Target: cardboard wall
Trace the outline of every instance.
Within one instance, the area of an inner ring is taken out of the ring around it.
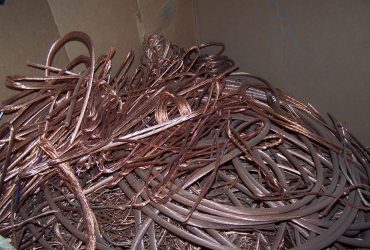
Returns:
[[[190,46],[194,44],[195,40],[195,31],[193,5],[193,1],[169,0],[112,0],[108,1],[94,0],[65,0],[61,1],[55,0],[48,0],[53,15],[60,34],[65,34],[74,30],[78,30],[86,32],[92,39],[97,56],[107,53],[110,47],[114,47],[118,50],[113,61],[112,71],[118,67],[122,59],[126,57],[127,53],[132,49],[136,56],[135,65],[139,65],[139,58],[142,54],[142,44],[147,37],[153,34],[163,34],[174,42],[176,42],[183,46]],[[81,46],[76,46],[72,44],[66,46],[68,57],[71,59],[81,54]]]
[[[195,4],[199,38],[200,42],[221,41],[226,44],[226,53],[239,64],[241,69],[257,74],[269,80],[273,85],[278,87],[305,103],[309,102],[323,114],[329,112],[346,124],[363,143],[370,146],[370,34],[369,30],[370,16],[370,1],[357,0],[349,1],[328,0],[324,1],[316,0],[297,1],[287,0],[222,0],[218,1],[206,0],[196,0]]]
[[[195,33],[193,1],[171,0],[111,0],[107,1],[93,0],[36,0],[32,1],[26,0],[7,0],[0,8],[0,103],[15,93],[6,88],[3,83],[7,75],[22,74],[28,75],[34,72],[39,75],[43,73],[30,69],[25,66],[26,61],[45,63],[47,52],[54,41],[64,34],[76,30],[85,32],[91,37],[97,57],[108,52],[111,47],[115,47],[117,51],[113,63],[113,71],[118,68],[120,63],[132,48],[136,56],[135,66],[139,65],[139,58],[142,54],[142,42],[149,36],[155,33],[163,34],[174,42],[186,47],[194,45],[195,41]],[[76,43],[69,43],[57,58],[56,65],[63,66],[70,60],[81,54],[88,53],[82,44]]]
[[[187,48],[193,46],[196,42],[196,36],[195,21],[193,1],[191,0],[137,0],[138,7],[137,18],[137,22],[139,34],[142,41],[150,35],[153,34],[162,34],[173,42],[182,47]]]
[[[126,56],[128,52],[132,49],[136,55],[141,54],[141,47],[136,25],[135,16],[137,9],[136,1],[131,0],[127,1],[114,0],[108,1],[91,0],[87,1],[83,0],[65,0],[61,1],[55,0],[48,0],[49,5],[59,32],[62,35],[75,30],[87,33],[92,39],[96,57],[107,53],[111,47],[115,47],[117,50],[112,64],[114,68],[118,68],[120,63]],[[70,43],[66,45],[67,54],[70,60],[82,54],[87,52],[83,45],[78,43]]]
[[[49,48],[54,41],[59,38],[59,33],[56,26],[48,4],[46,0],[14,0],[10,1],[5,1],[4,5],[0,6],[0,102],[17,93],[9,89],[4,86],[5,77],[9,75],[41,75],[42,72],[25,66],[27,61],[44,64]],[[65,65],[68,61],[67,54],[62,49],[55,61],[55,65]]]

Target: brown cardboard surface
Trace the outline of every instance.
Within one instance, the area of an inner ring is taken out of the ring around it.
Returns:
[[[244,71],[255,73],[271,81],[273,85],[280,88],[304,102],[309,102],[324,114],[330,112],[339,120],[345,123],[363,143],[370,146],[370,34],[369,30],[370,12],[370,1],[355,0],[351,1],[338,1],[330,0],[326,1],[310,0],[305,1],[273,0],[222,0],[218,1],[206,0],[195,1],[197,22],[199,31],[200,42],[221,41],[226,44],[226,53],[237,62]]]
[[[78,30],[86,32],[92,38],[97,56],[107,53],[110,47],[114,47],[118,50],[112,64],[112,72],[118,67],[121,61],[132,48],[136,56],[135,65],[139,65],[139,58],[142,54],[142,49],[141,45],[144,38],[157,33],[163,34],[174,41],[180,43],[185,46],[191,46],[194,42],[194,29],[193,6],[191,1],[165,0],[167,1],[155,0],[148,1],[140,0],[130,0],[126,1],[116,0],[106,1],[92,0],[88,1],[80,0],[66,0],[62,1],[52,0],[48,0],[60,34],[64,34],[73,30]],[[70,60],[83,52],[81,46],[69,44],[65,47]]]
[[[107,53],[111,47],[115,47],[117,51],[112,64],[112,70],[117,69],[122,61],[126,56],[128,52],[132,49],[137,56],[141,54],[141,47],[136,26],[135,15],[137,9],[136,0],[130,0],[126,1],[116,0],[107,1],[93,0],[86,1],[82,0],[65,0],[61,1],[55,0],[48,0],[51,11],[55,19],[56,24],[61,35],[76,30],[85,32],[90,36],[93,42],[96,57]],[[67,44],[66,48],[69,59],[74,58],[82,53],[86,53],[86,49],[81,45],[77,44]],[[135,60],[137,65],[139,60]]]
[[[0,6],[0,102],[8,98],[16,92],[4,87],[5,77],[9,75],[22,75],[43,74],[39,71],[26,66],[27,61],[38,63],[45,63],[46,57],[50,46],[59,36],[53,17],[50,12],[48,4],[46,0],[36,0],[32,1],[24,0],[19,0],[15,1],[5,1],[4,5]],[[56,57],[55,65],[65,65],[67,62],[67,55],[63,49]]]
[[[1,51],[0,66],[0,79],[4,80],[6,75],[17,74],[31,74],[32,70],[24,66],[26,61],[44,63],[49,48],[53,42],[61,36],[71,31],[77,30],[85,32],[90,36],[93,41],[96,56],[106,54],[111,47],[115,47],[117,51],[112,66],[112,71],[118,68],[121,62],[126,56],[128,52],[132,49],[137,57],[133,65],[138,67],[142,50],[141,43],[143,38],[155,33],[165,34],[169,38],[181,45],[187,47],[193,45],[195,40],[193,1],[166,0],[168,1],[156,0],[147,1],[141,0],[129,0],[125,1],[117,0],[104,1],[94,0],[87,1],[83,0],[37,0],[33,1],[20,0],[16,1],[5,1],[4,6],[0,6],[0,47]],[[76,42],[67,45],[57,57],[56,65],[65,65],[68,61],[79,55],[87,52],[83,45]],[[1,85],[0,90],[0,102],[11,96],[13,92]]]
[[[137,0],[138,7],[137,18],[137,23],[141,41],[153,34],[162,34],[175,43],[182,47],[186,48],[195,45],[195,24],[193,8],[193,1],[169,0]]]

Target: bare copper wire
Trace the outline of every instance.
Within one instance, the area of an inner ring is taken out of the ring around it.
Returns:
[[[303,104],[254,74],[238,71],[234,62],[223,54],[225,47],[222,43],[211,43],[192,47],[186,50],[175,45],[161,35],[151,36],[145,44],[141,67],[129,73],[135,56],[130,52],[115,73],[111,75],[111,61],[117,50],[113,48],[96,60],[91,39],[83,32],[71,32],[54,43],[49,52],[45,65],[29,63],[31,67],[45,71],[40,77],[14,76],[6,78],[6,86],[20,92],[0,105],[0,112],[8,117],[8,122],[0,126],[0,234],[11,239],[13,245],[20,249],[81,249],[160,249],[164,248],[193,249],[200,247],[215,249],[316,249],[370,248],[370,185],[370,153],[346,128],[332,117],[328,121],[310,105]],[[90,54],[78,56],[63,68],[52,64],[60,48],[73,41],[82,42]],[[219,52],[209,53],[214,47],[221,47]],[[78,73],[77,66],[86,68]]]

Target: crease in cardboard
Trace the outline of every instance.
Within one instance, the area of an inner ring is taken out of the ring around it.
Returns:
[[[143,24],[140,10],[138,9],[135,14],[135,17],[137,29],[139,37],[141,43],[143,43],[145,39],[145,29],[144,24]]]
[[[176,0],[167,0],[162,4],[160,4],[164,1],[153,1],[137,0],[138,11],[135,14],[136,25],[141,43],[149,36],[153,34],[160,34],[165,33],[167,29],[174,21],[176,17],[177,5]]]
[[[176,11],[176,0],[167,0],[162,6],[159,10],[160,15],[161,19],[158,27],[155,31],[154,29],[154,34],[163,32],[173,21],[174,17],[175,19]]]
[[[281,35],[286,37],[288,39],[289,45],[294,47],[295,49],[299,49],[300,45],[298,40],[295,34],[294,23],[292,19],[282,4],[282,3],[276,0],[268,0],[267,2],[270,7],[271,7],[273,18],[279,23],[280,27]],[[277,30],[278,29],[273,29],[273,36],[279,36],[276,34]],[[283,37],[284,41],[281,43],[283,44],[285,40]],[[277,46],[274,42],[273,45]]]
[[[63,34],[64,35],[62,31],[61,32],[60,23],[58,19],[57,21],[57,14],[56,16],[55,12],[50,3],[51,0],[47,0],[47,4],[50,12],[53,18],[53,21],[59,35],[60,38]],[[69,48],[68,50],[68,47],[64,46],[60,49],[64,51],[65,51],[66,54],[69,61],[72,61],[73,57],[71,52]]]
[[[193,27],[195,32],[194,38],[195,40],[195,44],[200,44],[199,23],[199,17],[200,17],[198,5],[196,4],[199,2],[194,2],[194,0],[191,1],[192,5],[192,12],[193,16],[192,17],[194,21],[193,23]]]

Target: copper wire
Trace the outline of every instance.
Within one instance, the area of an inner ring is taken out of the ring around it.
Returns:
[[[160,35],[150,36],[145,45],[140,67],[130,72],[135,57],[131,51],[123,60],[117,72],[111,73],[112,58],[117,52],[112,47],[107,54],[95,59],[93,43],[86,33],[72,32],[54,42],[44,64],[27,63],[31,67],[45,71],[40,77],[12,76],[7,78],[5,85],[20,92],[0,105],[0,112],[10,118],[0,126],[0,233],[12,240],[13,245],[20,249],[44,248],[49,249],[164,249],[168,247],[182,249],[196,249],[200,247],[214,249],[318,249],[370,248],[370,152],[340,123],[331,117],[327,120],[315,109],[296,100],[260,77],[250,73],[239,71],[235,63],[223,54],[225,47],[222,43],[210,43],[185,49],[179,47]],[[64,67],[53,66],[53,59],[64,45],[77,41],[87,46],[88,55],[80,55]],[[85,70],[77,72],[76,66]],[[218,47],[215,53],[208,53]]]

